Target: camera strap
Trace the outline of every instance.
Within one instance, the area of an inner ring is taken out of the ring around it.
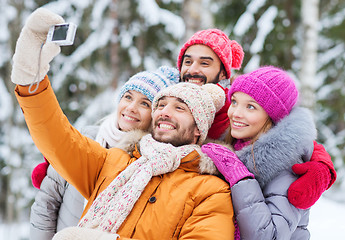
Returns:
[[[38,78],[39,78],[40,69],[41,63],[41,59],[42,49],[44,44],[43,42],[40,48],[38,62],[38,67],[36,75],[34,80],[30,85],[28,90],[30,94],[31,94],[37,91],[40,82]],[[36,83],[36,87],[33,91],[32,89],[32,86],[35,85]]]

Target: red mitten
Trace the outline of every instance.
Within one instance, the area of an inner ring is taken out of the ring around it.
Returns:
[[[32,183],[35,188],[40,189],[40,186],[43,180],[47,173],[47,169],[49,165],[49,164],[46,159],[45,157],[45,162],[38,164],[33,170],[31,176]]]
[[[325,164],[328,167],[331,174],[331,179],[329,183],[328,187],[326,190],[332,186],[336,179],[337,175],[332,161],[330,156],[325,149],[322,144],[318,144],[315,140],[314,143],[314,150],[312,155],[310,159],[311,162],[314,161],[320,162]]]
[[[323,163],[316,161],[311,161],[303,163],[293,165],[292,169],[296,174],[301,175],[296,181],[291,184],[288,190],[288,196],[289,202],[297,208],[304,209],[310,208],[319,199],[321,195],[328,187],[331,180],[331,174],[328,167]]]
[[[227,97],[225,98],[225,103],[223,107],[215,114],[215,117],[213,122],[208,132],[208,136],[207,137],[211,139],[219,139],[225,132],[228,128],[230,124],[230,122],[227,113],[230,106],[230,102]],[[224,90],[225,94],[227,96],[228,89],[221,87],[218,83],[218,87],[219,86]]]

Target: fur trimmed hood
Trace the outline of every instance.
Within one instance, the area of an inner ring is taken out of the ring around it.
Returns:
[[[315,124],[310,110],[301,107],[297,107],[292,110],[290,114],[280,121],[271,129],[260,137],[253,145],[249,145],[238,151],[236,153],[239,158],[245,164],[249,171],[253,173],[258,181],[261,187],[263,187],[281,172],[287,169],[291,169],[292,165],[305,161],[309,161],[313,151],[313,140],[315,140],[317,135]]]
[[[116,147],[121,149],[128,153],[132,158],[133,156],[133,151],[135,151],[135,146],[140,152],[140,145],[139,143],[142,137],[150,133],[139,130],[132,130],[127,133],[124,138],[120,141]],[[212,175],[221,176],[219,172],[211,159],[207,155],[202,152],[200,147],[196,145],[197,146],[197,150],[200,156],[199,169],[199,173],[202,174],[208,174]]]

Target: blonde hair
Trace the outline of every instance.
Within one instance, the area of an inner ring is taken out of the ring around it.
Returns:
[[[259,172],[257,171],[256,167],[254,153],[254,145],[255,143],[263,133],[265,133],[271,129],[274,125],[274,123],[270,117],[269,116],[266,120],[266,121],[259,132],[258,132],[256,136],[251,139],[250,138],[250,143],[252,146],[251,150],[253,159],[254,168],[257,173]],[[231,125],[230,125],[228,133],[225,138],[225,142],[231,145],[232,146],[236,143],[234,142],[238,139],[232,137],[231,134]]]

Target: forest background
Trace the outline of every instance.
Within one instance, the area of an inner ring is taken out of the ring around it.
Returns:
[[[31,170],[44,159],[33,143],[26,126],[23,115],[13,94],[14,86],[10,80],[11,70],[11,60],[14,52],[16,41],[27,17],[37,8],[42,6],[55,12],[64,17],[66,21],[76,23],[78,27],[74,46],[62,47],[62,52],[53,60],[49,75],[61,106],[72,124],[79,129],[94,123],[115,109],[117,89],[132,75],[143,70],[152,70],[162,65],[176,66],[177,55],[182,44],[196,31],[208,28],[219,28],[242,45],[245,53],[242,68],[232,74],[241,74],[253,70],[262,65],[274,65],[286,69],[296,81],[301,93],[301,104],[313,110],[318,130],[318,142],[322,143],[331,156],[338,174],[337,183],[323,195],[333,200],[345,204],[345,111],[345,1],[339,0],[147,0],[60,0],[54,1],[32,0],[0,0],[0,193],[0,224],[28,221],[30,209],[37,191],[31,184]]]

